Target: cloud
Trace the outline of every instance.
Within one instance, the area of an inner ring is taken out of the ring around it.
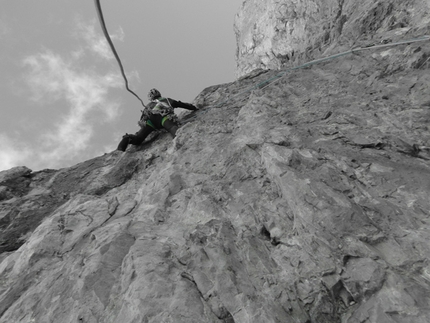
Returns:
[[[0,133],[0,171],[14,167],[19,165],[24,166],[25,161],[32,156],[31,148],[29,149],[23,145],[18,145],[14,139],[5,134]]]
[[[76,20],[77,30],[75,34],[78,38],[82,38],[85,42],[86,48],[90,50],[90,52],[99,56],[107,60],[115,58],[108,43],[103,35],[99,33],[100,27],[96,26],[96,21],[94,20],[89,24],[85,23],[79,16]],[[123,42],[125,34],[120,26],[114,33],[109,35],[112,41],[116,41],[117,40]]]
[[[108,99],[109,89],[122,86],[122,80],[117,73],[109,72],[103,75],[81,68],[77,68],[73,58],[68,61],[59,55],[48,50],[42,53],[27,57],[23,63],[28,69],[27,82],[33,95],[33,100],[42,101],[47,97],[51,100],[66,100],[68,108],[67,113],[50,129],[41,135],[39,156],[42,160],[58,161],[75,156],[86,149],[93,134],[94,122],[89,116],[92,112],[96,112],[103,117],[98,119],[104,122],[112,121],[119,113],[119,103]]]
[[[29,69],[29,71],[25,78],[30,88],[32,95],[32,99],[35,101],[44,101],[45,98],[50,101],[54,101],[60,99],[65,80],[69,79],[69,68],[63,60],[61,56],[47,50],[46,52],[26,57],[23,61],[23,66]]]
[[[120,113],[120,104],[109,97],[109,90],[123,86],[123,81],[116,67],[109,63],[109,68],[97,68],[101,64],[100,57],[105,61],[111,60],[107,46],[102,42],[102,38],[95,32],[94,23],[86,26],[82,23],[77,28],[80,36],[88,46],[84,50],[80,49],[62,55],[47,49],[23,59],[23,65],[26,70],[25,79],[31,93],[31,99],[36,102],[43,103],[54,103],[62,108],[57,110],[58,112],[55,123],[37,136],[38,148],[19,147],[15,144],[11,144],[12,139],[3,133],[0,143],[7,143],[5,153],[8,157],[0,164],[0,168],[13,166],[31,156],[34,164],[44,167],[57,167],[66,161],[70,160],[87,150],[91,144],[96,125],[113,121]],[[88,57],[87,52],[95,53],[99,58],[95,60]],[[96,114],[98,118],[92,118]]]

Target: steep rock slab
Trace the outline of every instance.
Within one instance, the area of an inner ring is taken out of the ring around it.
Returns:
[[[429,209],[430,157],[429,106],[429,66],[423,59],[430,51],[429,43],[407,45],[344,57],[290,73],[264,88],[248,89],[276,76],[279,72],[257,70],[232,83],[208,87],[194,100],[202,109],[184,124],[173,141],[168,133],[162,133],[153,141],[124,153],[114,152],[63,170],[33,173],[21,167],[0,183],[8,190],[2,201],[1,211],[9,212],[15,204],[20,211],[29,199],[45,199],[50,189],[56,204],[24,230],[18,246],[2,253],[0,260],[0,322],[224,322],[331,322],[428,322],[430,318]],[[4,233],[14,226],[3,226]]]

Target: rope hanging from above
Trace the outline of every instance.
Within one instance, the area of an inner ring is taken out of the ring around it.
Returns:
[[[98,16],[100,23],[102,29],[105,37],[118,63],[123,77],[125,82],[125,86],[127,90],[131,93],[137,98],[138,98],[142,105],[146,108],[145,104],[143,102],[139,96],[129,88],[128,80],[125,74],[124,69],[118,54],[110,37],[108,33],[104,19],[102,10],[101,5],[99,0],[94,0],[95,5]]]

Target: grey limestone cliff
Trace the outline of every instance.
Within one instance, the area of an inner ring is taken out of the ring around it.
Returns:
[[[252,59],[248,51],[240,52],[238,73],[244,75],[235,82],[207,87],[193,101],[200,108],[191,119],[188,115],[174,140],[165,131],[140,147],[131,147],[124,153],[115,151],[68,168],[34,172],[23,166],[0,173],[0,322],[125,323],[205,323],[286,323],[426,323],[430,321],[430,90],[430,40],[389,47],[370,49],[291,71],[280,78],[278,68],[287,62],[277,60],[270,50],[255,46]],[[267,6],[259,7],[265,2],[247,0],[237,17],[249,23],[236,23],[237,32],[247,39],[251,20],[257,17],[281,17],[287,26],[303,25],[301,34],[297,28],[286,34],[276,29],[278,40],[295,53],[289,64],[299,64],[330,51],[335,54],[334,44],[353,32],[361,47],[419,37],[428,34],[429,4],[423,1],[365,1],[362,7],[347,1],[267,1]],[[318,24],[328,33],[327,44],[320,48],[314,30]],[[388,20],[375,13],[373,23],[368,9],[398,18],[403,24],[388,26]],[[365,17],[373,30],[353,28],[354,17]],[[271,63],[265,63],[260,54],[265,51]],[[264,37],[273,31],[267,26]],[[404,10],[406,3],[415,6]],[[343,12],[336,11],[342,3]]]
[[[313,59],[334,54],[353,48],[374,43],[392,41],[429,33],[430,19],[430,3],[425,0],[388,0],[384,1],[376,0],[365,0],[361,1],[349,0],[246,0],[236,17],[235,26],[237,41],[237,75],[241,76],[257,68],[268,69],[278,69],[290,66]]]

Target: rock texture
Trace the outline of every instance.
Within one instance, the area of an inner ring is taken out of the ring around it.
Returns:
[[[112,152],[69,168],[34,172],[22,166],[0,173],[0,322],[124,323],[159,322],[233,323],[264,322],[325,323],[344,322],[425,323],[430,321],[430,132],[428,127],[430,118],[430,41],[356,53],[294,71],[266,87],[254,87],[276,76],[280,71],[255,70],[234,82],[206,88],[193,102],[202,109],[192,116],[182,116],[186,120],[173,141],[168,133],[160,133],[154,140],[125,152]],[[243,10],[251,10],[246,1]]]
[[[430,33],[430,3],[426,0],[366,0],[362,1],[346,0],[268,0],[264,1],[256,0],[246,0],[236,17],[235,26],[237,41],[237,75],[241,76],[257,68],[268,69],[277,69],[296,65],[300,63],[365,45],[371,42],[386,42]]]

